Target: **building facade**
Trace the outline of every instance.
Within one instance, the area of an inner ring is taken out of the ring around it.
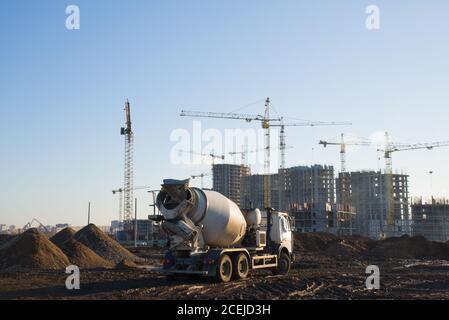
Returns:
[[[242,177],[243,186],[241,194],[241,207],[245,209],[250,209],[254,208],[265,209],[264,196],[264,182],[266,175],[250,175]],[[270,195],[270,207],[279,210],[280,206],[279,176],[278,174],[270,174],[268,176]]]
[[[332,232],[335,225],[335,218],[331,217],[330,214],[335,203],[335,187],[334,170],[333,166],[312,165],[314,166],[300,166],[279,170],[279,195],[280,210],[293,213],[303,221],[304,228],[304,232]]]
[[[379,171],[362,171],[360,172],[340,173],[336,181],[337,187],[337,203],[345,205],[350,205],[354,207],[356,212],[356,227],[358,234],[377,239],[387,236],[400,236],[406,234],[411,234],[411,229],[409,203],[408,175],[402,174],[393,174],[391,181],[391,191],[389,196],[388,179],[388,175]],[[392,207],[391,212],[392,213],[391,226],[388,226],[388,215],[390,203]]]
[[[412,204],[411,209],[413,220],[413,235],[420,235],[431,241],[445,242],[449,241],[449,200],[445,199],[437,200],[433,199],[428,203],[424,203],[421,198],[420,200]]]
[[[242,193],[242,189],[247,189],[247,186],[243,185],[246,181],[242,182],[242,178],[249,176],[251,172],[249,167],[243,165],[223,164],[213,164],[213,190],[219,192],[233,201],[239,206],[243,205],[242,204],[241,197]]]

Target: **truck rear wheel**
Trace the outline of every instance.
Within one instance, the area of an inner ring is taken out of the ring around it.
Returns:
[[[285,253],[281,253],[278,260],[278,265],[276,269],[274,270],[274,274],[279,275],[286,275],[289,273],[291,265],[291,261],[289,255]]]
[[[232,261],[228,254],[223,254],[220,259],[217,267],[217,271],[216,275],[217,281],[222,282],[229,282],[231,279],[233,271]]]
[[[249,270],[249,262],[247,257],[244,253],[240,253],[235,257],[233,267],[233,273],[232,278],[235,279],[244,279],[248,276]]]

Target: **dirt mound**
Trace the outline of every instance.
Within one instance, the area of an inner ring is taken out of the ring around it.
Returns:
[[[333,256],[356,257],[366,254],[374,245],[375,241],[365,237],[357,236],[342,236],[340,237],[332,234],[324,233],[295,233],[294,250],[297,252],[307,254],[305,253],[322,254],[328,256]]]
[[[346,257],[351,256],[355,256],[359,254],[365,250],[356,247],[347,242],[343,240],[343,241],[333,244],[330,245],[324,252],[326,255],[331,256],[342,256]]]
[[[80,242],[73,239],[69,239],[64,241],[60,248],[66,254],[69,259],[71,263],[81,268],[89,269],[96,268],[109,268],[114,266],[114,263],[107,261],[98,255],[93,251],[89,248]]]
[[[59,247],[65,242],[71,239],[72,239],[76,232],[75,230],[69,227],[67,227],[56,234],[52,237],[50,239],[53,243]]]
[[[141,260],[126,249],[99,229],[99,228],[92,224],[90,224],[79,231],[74,235],[74,239],[80,242],[88,247],[98,255],[103,258],[109,261],[113,261],[116,263],[118,263],[125,259],[128,259],[132,261],[137,261]]]
[[[378,241],[359,236],[350,236],[338,237],[332,234],[320,233],[296,233],[294,245],[296,253],[306,253],[321,254],[329,256],[364,257],[390,258],[411,259],[449,259],[449,244],[443,243],[429,241],[421,236],[417,236],[411,237],[406,235],[401,237],[393,237]]]
[[[294,241],[295,251],[302,252],[318,252],[325,251],[329,246],[338,242],[337,236],[331,234],[323,233],[295,233],[295,237]]]
[[[392,258],[413,259],[449,259],[449,248],[446,244],[442,243],[428,241],[424,237],[420,236],[408,237],[410,236],[403,236],[401,237],[395,237],[376,242],[376,245],[370,250],[370,254],[376,256],[380,256]]]
[[[44,235],[40,233],[37,229],[30,229],[25,232],[15,237],[2,246],[0,253],[0,269],[32,269],[36,268],[43,269],[61,269],[71,264],[70,263],[66,255]]]
[[[137,266],[133,261],[128,259],[124,259],[116,265],[116,268],[119,269],[132,269],[137,268]]]

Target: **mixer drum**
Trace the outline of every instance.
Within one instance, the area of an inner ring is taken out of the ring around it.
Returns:
[[[162,189],[157,198],[157,205],[160,211],[168,221],[174,221],[182,219],[183,214],[197,226],[202,226],[202,233],[205,245],[213,247],[229,247],[240,243],[243,239],[246,233],[247,224],[244,216],[236,204],[228,198],[217,192],[195,188],[184,188],[178,187],[175,191],[171,185],[163,185],[166,190]],[[170,191],[171,195],[166,191]]]
[[[242,213],[238,207],[234,202],[217,192],[211,191],[203,191],[199,189],[193,189],[192,192],[202,192],[205,196],[207,203],[204,218],[197,222],[203,224],[203,236],[206,244],[213,247],[225,247],[232,246],[241,242],[245,236],[246,230],[246,222]]]

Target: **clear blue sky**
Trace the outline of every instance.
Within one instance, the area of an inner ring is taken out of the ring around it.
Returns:
[[[397,140],[405,142],[448,140],[449,98],[449,2],[445,0],[415,1],[349,1],[251,0],[191,1],[143,0],[125,1],[99,0],[47,1],[10,0],[0,4],[0,86],[2,130],[0,137],[0,223],[23,225],[34,217],[47,224],[66,222],[76,225],[85,224],[87,203],[92,200],[93,220],[98,224],[107,224],[117,216],[117,200],[110,191],[123,183],[123,140],[118,131],[124,120],[122,108],[126,96],[131,100],[135,133],[135,185],[153,185],[156,189],[164,177],[184,177],[209,170],[207,165],[188,169],[169,164],[170,134],[176,128],[191,128],[193,120],[177,116],[182,108],[212,111],[232,111],[244,105],[270,96],[278,112],[284,116],[323,121],[350,121],[355,124],[349,128],[289,128],[288,133],[288,165],[317,163],[339,165],[338,149],[324,150],[317,145],[318,140],[336,137],[342,130],[365,138],[388,129]],[[429,170],[435,171],[432,183],[434,194],[449,196],[448,148],[394,154],[394,168],[409,172],[412,195],[428,195],[430,190]],[[348,170],[383,168],[375,150],[355,149],[348,152]],[[381,30],[372,32],[365,28],[365,8],[372,3],[381,8]],[[81,30],[71,31],[65,29],[65,7],[71,4],[79,5],[81,12]],[[205,128],[248,128],[248,123],[211,120],[202,122]],[[149,211],[146,195],[140,191],[140,216],[144,217]],[[260,113],[264,107],[262,103],[245,108],[245,112]]]

